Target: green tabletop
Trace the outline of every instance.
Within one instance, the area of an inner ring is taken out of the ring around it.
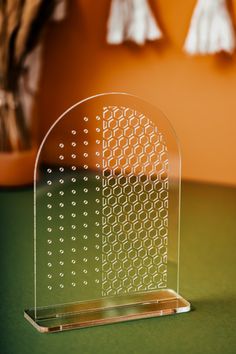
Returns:
[[[0,354],[55,353],[92,353],[96,354],[115,353],[129,354],[148,353],[197,353],[205,354],[209,353],[222,354],[236,353],[236,271],[236,188],[190,183],[184,182],[182,190],[181,240],[181,273],[180,284],[181,294],[192,303],[193,310],[185,314],[148,319],[45,335],[37,332],[23,317],[23,310],[33,304],[33,189],[7,190],[0,191],[1,274],[1,313]]]

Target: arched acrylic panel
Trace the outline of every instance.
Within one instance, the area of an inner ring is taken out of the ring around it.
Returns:
[[[187,311],[190,305],[178,295],[178,290],[180,175],[180,154],[177,141],[169,122],[160,111],[138,98],[125,94],[112,93],[95,96],[78,103],[65,112],[50,129],[40,147],[36,162],[34,187],[35,209],[34,252],[35,260],[34,279],[35,300],[34,309],[26,311],[26,316],[40,331],[53,331],[144,317]]]

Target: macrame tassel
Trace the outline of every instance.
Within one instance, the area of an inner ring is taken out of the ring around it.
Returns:
[[[108,25],[107,42],[110,44],[118,44],[122,43],[125,37],[125,23],[127,15],[128,10],[127,7],[127,1],[119,0],[112,0],[111,4],[110,13],[108,21]]]
[[[156,40],[162,38],[162,33],[155,20],[148,3],[147,0],[112,0],[111,5],[110,13],[108,21],[108,25],[107,42],[110,44],[119,44],[127,40],[132,41],[140,45],[144,44],[146,40]]]
[[[234,30],[231,18],[227,7],[226,0],[199,0],[195,8],[191,21],[190,27],[184,46],[185,51],[191,55],[198,54],[214,54],[221,51],[227,52],[231,54],[235,48],[235,37]]]

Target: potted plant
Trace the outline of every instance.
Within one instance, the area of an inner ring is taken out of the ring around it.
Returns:
[[[1,0],[0,3],[0,186],[26,185],[33,182],[33,171],[37,148],[35,133],[35,123],[32,118],[32,102],[37,82],[38,74],[40,70],[41,40],[41,36],[47,22],[58,4],[58,0]]]

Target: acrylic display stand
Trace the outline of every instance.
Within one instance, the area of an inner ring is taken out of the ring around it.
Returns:
[[[35,166],[34,187],[34,308],[25,311],[25,317],[41,332],[50,332],[135,319],[185,312],[190,310],[190,304],[179,295],[179,217],[180,195],[180,155],[177,140],[170,123],[159,110],[147,103],[133,96],[119,93],[109,93],[95,96],[80,102],[69,109],[55,122],[46,135],[39,149]]]

